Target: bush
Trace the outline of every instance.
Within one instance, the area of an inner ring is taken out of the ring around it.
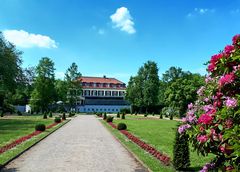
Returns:
[[[21,113],[18,109],[17,114],[18,116],[22,116],[22,111]]]
[[[160,119],[163,119],[163,116],[161,112],[160,115]]]
[[[103,119],[104,120],[106,120],[107,116],[106,112],[104,112]]]
[[[66,120],[66,116],[65,113],[63,113],[62,118],[62,120]]]
[[[52,112],[49,113],[49,114],[50,119],[51,118],[53,117]]]
[[[126,130],[127,129],[127,125],[124,123],[120,123],[117,125],[117,129],[120,130]]]
[[[47,119],[47,114],[45,113],[44,112],[43,119]]]
[[[120,113],[130,114],[129,113],[131,112],[130,109],[131,108],[122,108],[121,110],[120,108]]]
[[[71,112],[69,112],[69,117],[71,117],[75,116],[75,113]]]
[[[135,112],[135,115],[137,115],[137,112]]]
[[[115,117],[112,116],[107,116],[106,121],[107,122],[113,122],[113,118]]]
[[[147,117],[148,116],[147,112],[145,115],[144,113],[144,117]]]
[[[120,118],[120,113],[118,111],[117,115],[117,118]]]
[[[59,117],[55,117],[54,122],[56,123],[60,123],[61,122],[61,118]]]
[[[174,155],[173,160],[173,165],[176,170],[183,170],[189,167],[190,165],[190,158],[189,151],[188,138],[186,134],[180,135],[178,131],[176,131],[175,141],[174,145],[173,154]]]
[[[121,119],[125,119],[125,113],[123,113],[121,117]]]
[[[155,116],[155,113],[153,111],[152,116]]]
[[[169,118],[171,120],[173,120],[173,115],[171,114]]]
[[[0,113],[1,117],[4,117],[4,112],[2,110]]]
[[[45,124],[36,124],[35,126],[35,130],[38,131],[45,131],[46,127]]]

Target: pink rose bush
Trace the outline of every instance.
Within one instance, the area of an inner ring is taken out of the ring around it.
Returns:
[[[207,69],[209,73],[205,80],[205,85],[200,88],[197,92],[198,96],[198,100],[194,104],[190,104],[185,118],[182,119],[183,123],[178,130],[180,134],[185,133],[186,132],[189,136],[189,141],[196,150],[204,156],[210,153],[215,155],[215,158],[204,166],[201,171],[205,172],[213,170],[232,171],[240,171],[240,108],[239,104],[240,98],[240,33],[232,38],[232,45],[227,45],[221,53],[213,56],[211,58]]]

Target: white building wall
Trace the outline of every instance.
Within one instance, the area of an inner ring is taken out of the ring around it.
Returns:
[[[76,108],[78,112],[110,112],[115,113],[120,112],[121,109],[126,108],[130,108],[130,105],[84,105],[82,106],[77,106]]]

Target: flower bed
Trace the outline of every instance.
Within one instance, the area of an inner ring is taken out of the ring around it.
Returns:
[[[0,154],[4,153],[4,152],[8,151],[8,150],[13,148],[27,140],[31,139],[31,138],[40,134],[41,133],[43,132],[41,131],[34,131],[34,132],[28,135],[22,137],[14,141],[13,142],[6,145],[2,147],[0,147]],[[49,129],[57,125],[59,123],[54,123],[46,127],[46,129]]]
[[[166,155],[163,154],[157,150],[153,147],[149,145],[135,136],[129,132],[125,130],[123,130],[119,131],[140,147],[144,150],[151,154],[152,155],[160,161],[165,165],[170,165],[170,157]],[[117,128],[114,124],[110,122],[111,123],[107,123],[111,126],[116,129]]]

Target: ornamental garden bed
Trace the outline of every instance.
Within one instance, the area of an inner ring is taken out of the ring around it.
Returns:
[[[164,154],[169,155],[170,158],[173,159],[173,148],[176,130],[178,122],[173,120],[166,120],[162,119],[156,120],[131,120],[125,119],[127,120],[114,120],[113,123],[115,125],[122,122],[126,124],[127,124],[128,131],[149,145],[153,147],[158,151],[163,153]],[[209,154],[207,157],[199,156],[201,155],[198,156],[196,152],[190,151],[191,167],[190,171],[196,171],[200,170],[203,165],[211,160],[213,156]],[[154,168],[152,164],[154,163],[159,166],[162,166],[159,168],[164,168],[162,164],[160,163],[145,161],[146,165],[153,171],[157,171],[158,170]],[[170,166],[166,169],[163,170],[165,171],[174,171],[174,169]],[[145,157],[139,157],[140,159],[143,158],[142,159],[146,158],[147,154],[139,155]],[[120,132],[116,130],[118,133]],[[123,141],[121,140],[121,142],[125,142]]]
[[[56,130],[69,121],[70,120],[67,120],[63,122],[58,124],[54,122],[54,118],[42,119],[42,116],[13,116],[9,117],[3,118],[0,119],[0,144],[0,168],[11,160],[44,138]],[[35,131],[35,125],[39,123],[43,123],[47,126],[45,131],[43,132],[39,131]]]

